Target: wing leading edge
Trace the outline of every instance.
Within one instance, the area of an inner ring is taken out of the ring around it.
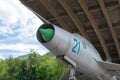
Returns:
[[[98,61],[98,63],[102,68],[108,72],[108,74],[110,74],[112,76],[116,76],[120,77],[120,65],[118,64],[113,63],[109,62],[102,61]]]

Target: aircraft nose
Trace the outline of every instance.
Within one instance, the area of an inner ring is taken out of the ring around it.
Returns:
[[[39,32],[41,33],[42,39],[46,42],[50,41],[53,37],[54,36],[54,32],[53,29],[47,28],[49,29],[41,29],[40,27]]]

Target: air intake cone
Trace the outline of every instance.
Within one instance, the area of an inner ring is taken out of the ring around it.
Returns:
[[[47,28],[49,29],[39,29],[40,32],[43,40],[47,42],[51,40],[53,38],[54,34],[54,33],[53,29]]]

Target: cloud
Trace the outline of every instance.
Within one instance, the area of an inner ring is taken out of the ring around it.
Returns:
[[[3,59],[4,61],[5,58],[0,55],[0,60]]]
[[[13,34],[13,30],[7,27],[0,27],[0,34],[6,36],[8,35],[6,34]]]
[[[3,50],[16,50],[22,52],[29,52],[30,49],[39,49],[38,46],[39,45],[26,44],[20,43],[16,43],[18,44],[8,44],[10,45],[6,44],[0,44],[1,45],[0,49]]]
[[[45,48],[41,46],[38,45],[34,45],[34,44],[24,44],[25,43],[9,44],[9,45],[7,44],[0,43],[1,46],[0,46],[0,50],[8,50],[9,51],[11,50],[11,51],[14,51],[14,52],[12,52],[12,54],[14,54],[16,57],[19,54],[19,55],[24,55],[30,53],[30,49],[34,49],[35,51],[38,52],[40,55],[43,55],[49,51]],[[8,53],[11,53],[11,52],[8,52]],[[17,52],[17,53],[16,53]],[[16,54],[16,55],[15,54]]]
[[[14,56],[17,56],[19,54],[21,55],[26,54],[30,52],[30,49],[34,49],[38,51],[39,53],[43,55],[45,53],[49,51],[46,49],[41,45],[39,44],[38,46],[38,41],[36,39],[36,32],[38,28],[41,24],[43,24],[41,20],[40,20],[30,11],[21,4],[20,1],[16,0],[0,0],[0,50],[14,50],[14,51],[16,50],[20,53],[13,52]],[[11,54],[13,53],[9,52],[4,56]],[[0,54],[3,54],[1,51]]]
[[[18,0],[8,1],[10,0],[0,0],[3,2],[0,2],[2,4],[0,5],[4,7],[0,8],[0,15],[4,17],[0,17],[1,21],[0,19],[2,25],[0,25],[0,36],[3,36],[7,38],[9,37],[7,36],[11,37],[11,35],[16,34],[15,38],[16,36],[16,40],[17,39],[22,42],[27,43],[35,43],[36,41],[36,36],[35,38],[36,32],[38,28],[42,23],[42,21],[38,19],[35,15],[21,4],[20,3]],[[3,4],[7,4],[8,5],[3,5]],[[9,6],[9,10],[8,8]]]
[[[0,18],[1,24],[5,24],[3,25],[4,26],[0,25],[0,34],[4,35],[13,34],[13,32],[19,32],[20,36],[19,34],[18,38],[23,39],[26,37],[34,36],[36,31],[40,24],[42,24],[42,21],[38,19],[35,15],[22,5],[20,3],[18,0],[8,1],[10,0],[1,0],[0,3],[1,6],[0,11],[0,16],[1,14]],[[14,27],[18,27],[18,29],[13,31],[12,28],[16,28]],[[5,4],[7,5],[2,5]]]

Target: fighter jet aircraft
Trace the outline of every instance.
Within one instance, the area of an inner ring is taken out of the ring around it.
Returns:
[[[31,9],[29,8],[32,12],[40,18],[44,23],[38,29],[37,34],[37,38],[40,43],[41,43],[55,55],[57,59],[58,59],[64,62],[70,63],[70,65],[71,65],[82,73],[87,76],[95,79],[96,80],[117,80],[117,76],[118,78],[120,75],[120,65],[118,64],[112,63],[107,61],[103,61],[101,57],[98,52],[90,42],[80,35],[76,33],[71,33],[51,23],[46,20],[41,16]]]
[[[46,24],[41,25],[37,32],[37,38],[39,42],[43,44],[46,48],[53,52],[59,59],[63,59],[68,62],[73,66],[78,69],[83,73],[88,76],[94,78],[101,80],[116,80],[115,76],[120,76],[120,65],[114,63],[103,61],[101,57],[97,51],[88,40],[87,40],[80,35],[76,33],[71,33],[59,27],[49,23],[44,23]]]

